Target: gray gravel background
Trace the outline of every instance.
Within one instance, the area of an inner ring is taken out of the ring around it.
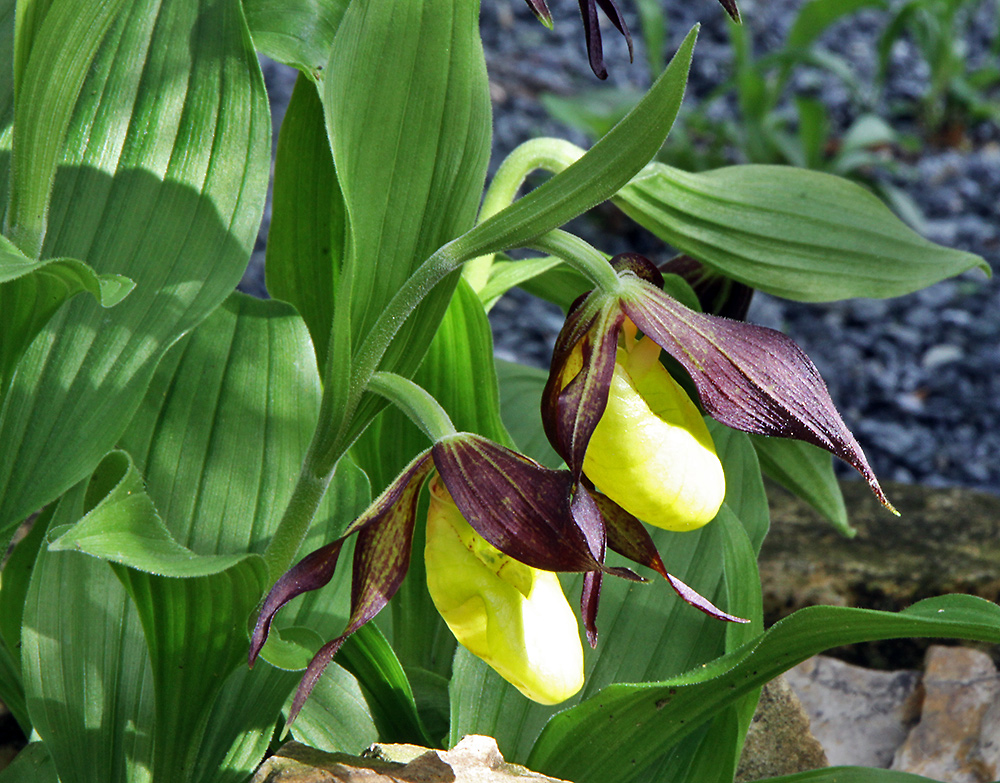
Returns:
[[[806,350],[826,379],[832,395],[881,478],[938,485],[961,484],[1000,493],[1000,290],[995,282],[973,272],[896,300],[857,300],[808,306],[757,294],[748,320],[784,330]],[[482,26],[494,101],[495,132],[492,168],[516,145],[533,136],[553,134],[585,145],[585,138],[550,119],[537,98],[542,91],[566,94],[599,85],[587,64],[576,0],[550,0],[556,27],[552,32],[538,24],[522,0],[484,0]],[[1000,128],[983,122],[968,129],[968,142],[958,149],[924,145],[916,156],[899,157],[904,166],[891,178],[917,201],[927,219],[927,236],[935,242],[980,254],[996,269],[1000,263]],[[887,93],[858,101],[833,80],[807,70],[797,77],[796,86],[825,100],[841,130],[862,111],[875,110],[901,131],[915,131],[910,119],[890,114],[889,108],[923,93],[928,73],[912,45],[902,40],[895,48]],[[670,51],[696,21],[702,24],[685,104],[701,100],[726,77],[730,59],[722,8],[712,0],[668,2]],[[498,355],[544,366],[562,319],[558,312],[518,291],[498,303],[491,315]],[[867,81],[875,71],[874,44],[885,20],[877,12],[864,11],[834,26],[820,44],[848,57],[856,72]],[[781,43],[800,0],[742,1],[740,8],[762,51]],[[623,41],[608,27],[604,37],[610,84],[647,86],[641,37],[636,33],[636,63],[630,66]],[[661,260],[673,254],[667,247],[607,230],[607,219],[572,226],[609,253],[638,248]],[[966,42],[972,64],[984,62],[1000,23],[1000,0],[981,2]],[[265,67],[276,129],[294,79],[288,70],[268,62]],[[242,288],[263,296],[260,270],[269,206],[254,262]],[[640,28],[627,0],[619,2],[634,32]]]

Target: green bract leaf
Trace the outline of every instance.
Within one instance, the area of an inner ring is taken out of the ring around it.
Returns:
[[[296,68],[315,82],[321,80],[330,54],[330,48],[337,29],[350,0],[243,0],[243,5],[250,31],[257,49],[271,59]]]
[[[611,773],[621,778],[620,760],[606,754],[605,743],[608,736],[628,735],[636,772],[640,771],[667,747],[689,734],[722,709],[794,665],[829,647],[875,639],[923,636],[964,638],[1000,642],[1000,606],[972,596],[953,595],[925,600],[899,613],[835,607],[811,607],[798,611],[740,649],[685,674],[657,683],[608,686],[597,696],[552,718],[528,759],[531,768],[573,780],[606,780]]]
[[[666,139],[682,101],[692,54],[698,30],[697,25],[688,33],[671,62],[643,98],[624,119],[577,161],[545,183],[479,225],[457,241],[455,249],[462,258],[467,259],[524,245],[534,238],[562,225],[581,213],[612,196],[654,156]]]
[[[62,783],[122,783],[149,780],[148,773],[152,759],[152,740],[148,731],[134,731],[137,726],[152,726],[154,711],[152,677],[139,617],[128,595],[106,563],[74,552],[50,552],[43,546],[35,563],[24,607],[21,660],[28,709],[33,728],[43,740]],[[53,524],[66,524],[84,513],[85,483],[81,483],[61,499],[54,513]]]
[[[852,182],[828,174],[789,167],[752,165],[728,167],[694,175],[659,163],[652,163],[620,192],[615,201],[629,216],[661,238],[718,271],[770,294],[802,301],[828,301],[853,297],[887,297],[905,294],[976,267],[990,275],[989,265],[977,255],[941,247],[921,238],[898,219],[875,196]]]
[[[180,3],[167,14],[152,0],[140,0],[118,17],[105,36],[79,49],[67,44],[81,19],[117,4],[56,3],[34,35],[17,105],[32,107],[14,130],[48,140],[49,90],[83,79],[70,107],[69,127],[52,165],[59,170],[52,183],[45,242],[39,257],[82,259],[99,274],[123,274],[136,282],[136,290],[117,307],[106,311],[89,298],[78,298],[61,308],[21,358],[0,417],[0,529],[14,524],[90,473],[128,424],[162,355],[178,337],[202,321],[233,289],[243,273],[260,222],[268,173],[269,127],[267,103],[260,71],[236,0]],[[17,188],[40,188],[37,180],[18,180]],[[38,54],[54,49],[60,54],[50,60]]]

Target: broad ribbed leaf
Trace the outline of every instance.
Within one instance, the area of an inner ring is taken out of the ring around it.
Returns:
[[[301,75],[297,81],[282,124],[277,147],[271,224],[268,239],[265,271],[268,290],[271,296],[290,302],[296,307],[308,326],[316,352],[319,367],[325,367],[333,318],[333,302],[346,244],[346,213],[331,155],[322,106],[314,84]]]
[[[32,51],[65,50],[51,61],[31,55],[18,104],[34,107],[23,119],[23,133],[43,133],[48,119],[47,89],[81,78],[64,143],[59,149],[41,258],[77,258],[101,274],[122,274],[136,282],[136,290],[113,310],[105,310],[88,297],[69,302],[53,318],[21,359],[0,420],[0,526],[10,526],[90,473],[127,426],[164,351],[220,303],[240,279],[257,232],[267,179],[269,126],[263,83],[237,0],[172,3],[164,6],[149,0],[137,0],[114,22],[90,58],[71,59],[67,38],[95,4],[58,0],[34,37]]]
[[[109,456],[89,488],[91,515],[70,529],[56,546],[73,542],[120,564],[115,567],[141,617],[145,636],[140,645],[119,656],[125,668],[151,672],[156,711],[138,721],[143,736],[155,744],[151,768],[154,776],[172,780],[243,780],[267,747],[278,711],[297,678],[276,673],[243,677],[230,674],[245,665],[247,621],[266,586],[266,570],[258,553],[264,548],[288,499],[318,413],[320,383],[305,327],[288,304],[255,300],[236,293],[194,333],[177,344],[159,366],[147,396],[122,441],[144,472],[146,492],[135,475],[122,477],[122,456]],[[108,747],[109,765],[122,764],[112,736],[98,731],[99,741],[72,725],[87,712],[71,705],[59,713],[67,726],[46,739],[66,749],[83,740]],[[49,636],[62,644],[40,656],[39,671],[46,673],[70,664],[58,656],[73,656],[77,637],[91,632],[71,625]],[[105,564],[78,554],[50,551],[46,558],[63,558],[74,569],[91,562],[111,576]],[[88,611],[62,590],[63,612],[84,624]],[[55,684],[43,673],[43,693],[47,696]],[[111,701],[119,711],[134,709],[123,701]],[[66,702],[57,692],[45,704]],[[262,697],[248,704],[253,693]]]
[[[88,67],[97,56],[109,30],[121,22],[127,7],[124,0],[84,4],[54,0],[37,0],[23,4],[16,17],[13,71],[15,121],[14,125],[9,202],[3,231],[22,252],[32,257],[38,256],[46,236],[50,197],[64,145],[73,131],[77,103],[88,77]]]
[[[244,553],[199,555],[176,541],[162,521],[151,500],[144,490],[144,481],[125,452],[116,451],[110,454],[99,466],[95,476],[114,486],[89,513],[75,524],[56,527],[49,531],[50,551],[79,551],[107,561],[149,573],[180,579],[210,576],[241,566],[246,567],[248,575],[262,579],[262,562],[249,564],[260,557]]]
[[[478,26],[478,0],[413,0],[404,4],[362,0],[350,4],[338,31],[328,67],[338,78],[327,80],[324,104],[335,164],[349,217],[350,240],[346,274],[350,275],[351,324],[355,348],[360,345],[391,299],[418,266],[440,246],[472,227],[479,204],[489,156],[491,117],[488,84]],[[451,278],[428,297],[398,333],[381,368],[409,376],[418,365],[447,306],[457,278]]]
[[[975,596],[951,595],[922,601],[899,613],[836,607],[810,607],[794,613],[745,646],[717,660],[662,682],[608,687],[600,695],[552,718],[528,759],[531,768],[572,780],[607,780],[612,774],[621,780],[622,763],[614,754],[607,754],[607,737],[626,736],[638,771],[658,756],[659,749],[679,741],[722,709],[808,657],[830,647],[870,640],[916,636],[953,637],[1000,643],[1000,607]]]
[[[888,297],[906,294],[976,267],[989,275],[989,266],[980,256],[935,245],[919,236],[897,218],[876,197],[855,183],[828,174],[790,167],[754,165],[728,167],[694,175],[660,163],[652,163],[621,191],[614,201],[626,214],[673,246],[734,279],[774,295],[802,301],[829,301],[853,297]]]
[[[33,728],[44,741],[62,783],[144,783],[151,780],[152,742],[150,731],[154,718],[154,692],[148,655],[139,616],[124,588],[105,562],[73,552],[51,552],[43,546],[34,565],[24,609],[21,658],[28,710]],[[86,486],[83,482],[60,500],[52,521],[56,525],[68,523],[83,515]]]
[[[339,651],[337,660],[342,667],[356,677],[366,698],[380,738],[384,742],[406,743],[428,745],[432,743],[421,724],[410,683],[392,648],[374,624],[369,623],[347,639]]]
[[[291,728],[291,733],[296,740],[328,752],[342,752],[358,755],[366,748],[382,738],[372,718],[368,704],[356,679],[335,662],[330,664],[314,688]]]
[[[597,620],[600,636],[596,649],[586,652],[586,682],[580,695],[558,707],[543,707],[527,700],[487,666],[462,649],[457,651],[451,688],[452,724],[449,740],[453,745],[465,733],[481,733],[495,736],[506,758],[523,764],[550,715],[597,694],[610,683],[653,680],[678,674],[725,653],[727,628],[746,628],[712,619],[679,600],[661,578],[651,574],[651,584],[641,585],[614,578],[604,580],[601,607]],[[766,521],[766,513],[753,508],[754,498],[764,497],[758,469],[746,436],[721,429],[716,437],[727,480],[727,500],[719,519],[694,532],[680,533],[648,528],[669,572],[723,607],[749,617],[755,590],[734,591],[733,597],[745,602],[732,606],[727,601],[723,570],[726,535],[736,518],[728,506],[730,500],[749,519],[747,535],[754,540],[762,539],[761,520]],[[576,576],[562,580],[570,601],[580,592],[583,578]],[[719,523],[723,514],[727,514],[726,527]],[[536,385],[535,405],[540,395],[540,387]]]
[[[13,65],[14,24],[16,0],[1,0],[0,5],[0,63],[8,74]],[[0,138],[4,137],[13,120],[13,102],[14,98],[13,79],[2,79],[0,83]],[[0,143],[0,204],[5,204],[8,196],[7,185],[10,137],[6,137],[5,143]]]
[[[803,441],[752,435],[751,439],[763,469],[768,476],[789,491],[806,501],[834,525],[843,535],[853,537],[856,532],[849,522],[842,492],[838,481],[834,473],[831,456],[823,450]]]
[[[250,31],[257,49],[271,59],[296,68],[315,82],[323,78],[330,52],[330,48],[341,19],[350,0],[243,0],[243,5]]]
[[[660,148],[667,136],[681,104],[698,27],[689,32],[665,70],[642,99],[625,118],[578,160],[548,181],[479,225],[456,243],[456,251],[462,258],[467,259],[527,244],[530,240],[564,224],[571,219],[612,196],[648,163]]]
[[[562,460],[555,452],[544,433],[540,410],[540,399],[549,374],[542,369],[497,359],[495,364],[500,387],[501,413],[505,424],[520,451],[552,469],[562,466]]]

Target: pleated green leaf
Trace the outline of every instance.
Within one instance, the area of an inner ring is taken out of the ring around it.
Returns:
[[[102,275],[119,273],[135,281],[136,288],[123,303],[108,311],[88,297],[69,301],[47,324],[20,361],[0,417],[0,529],[11,526],[89,474],[122,433],[143,395],[158,361],[177,338],[203,320],[235,286],[243,272],[258,229],[268,174],[269,120],[263,83],[238,0],[189,0],[165,5],[149,0],[131,0],[92,47],[70,47],[67,42],[91,15],[123,4],[53,0],[42,21],[34,25],[19,96],[14,137],[45,136],[49,116],[48,91],[74,83],[65,134],[52,123],[53,137],[40,155],[54,166],[41,259],[75,257]],[[23,204],[35,204],[48,175],[40,169],[36,180],[15,176],[12,186]],[[60,53],[51,60],[37,54],[55,49]]]
[[[260,556],[288,499],[318,414],[320,388],[313,352],[304,324],[289,305],[234,294],[199,328],[178,343],[161,362],[142,405],[121,442],[145,476],[145,490],[119,451],[106,459],[87,487],[88,502],[77,516],[62,515],[60,522],[82,517],[40,560],[60,565],[73,585],[81,568],[110,578],[112,586],[96,581],[126,602],[121,611],[141,622],[139,642],[114,657],[120,671],[101,672],[105,682],[135,682],[137,672],[149,673],[141,695],[151,706],[133,722],[151,748],[143,762],[157,780],[243,781],[266,750],[278,713],[298,678],[263,664],[259,673],[239,675],[245,669],[250,616],[266,587],[266,570]],[[62,758],[72,758],[78,742],[107,748],[94,772],[79,772],[80,780],[114,780],[136,766],[123,759],[111,725],[89,735],[84,724],[87,709],[69,698],[86,678],[76,660],[78,646],[102,644],[107,629],[92,630],[88,609],[63,590],[61,597],[25,616],[37,654],[28,702],[33,723],[39,711],[50,731],[45,735],[62,776]],[[135,710],[136,695],[111,693],[98,713],[118,723],[115,715]],[[56,549],[65,546],[83,547],[113,562],[118,578],[98,559]],[[50,577],[36,565],[32,586],[41,602]],[[342,494],[335,489],[320,523],[334,524],[327,516]],[[72,669],[63,693],[52,673]]]
[[[15,717],[27,737],[31,735],[31,723],[27,711],[21,668],[21,632],[25,600],[28,590],[34,564],[55,508],[54,503],[41,512],[34,521],[31,530],[17,544],[10,553],[0,574],[0,699]]]
[[[803,660],[830,647],[876,639],[925,636],[973,639],[995,643],[1000,642],[1000,606],[972,596],[952,595],[924,600],[899,613],[837,607],[810,607],[794,613],[739,650],[679,676],[655,683],[610,686],[596,697],[553,718],[533,750],[528,763],[534,769],[573,780],[607,780],[610,774],[622,778],[622,757],[635,761],[637,770],[645,768],[662,747],[681,740],[722,709]],[[622,738],[618,753],[608,748],[608,737]]]
[[[349,0],[242,0],[250,31],[258,51],[276,61],[296,68],[314,81],[319,81],[324,75],[333,39]]]
[[[345,274],[349,276],[352,338],[355,347],[361,344],[390,301],[413,272],[437,248],[471,228],[480,202],[489,154],[491,117],[488,83],[478,26],[479,0],[413,0],[404,4],[361,0],[350,3],[338,30],[328,68],[338,76],[325,82],[324,105],[333,155],[348,215],[349,237]],[[456,279],[441,284],[403,325],[381,367],[408,376],[416,369],[448,304]]]
[[[0,204],[5,204],[7,199],[7,176],[10,139],[6,134],[12,124],[14,95],[12,79],[2,79],[0,83],[0,139],[4,139],[0,144]],[[6,69],[12,69],[13,63],[15,0],[0,0],[0,63]]]
[[[271,296],[288,301],[296,307],[308,326],[321,368],[325,367],[332,324],[334,296],[343,261],[346,242],[346,213],[334,166],[321,103],[314,84],[301,75],[296,82],[281,128],[276,155],[271,225],[269,229],[265,270],[267,287]]]
[[[850,525],[840,485],[834,473],[831,454],[811,444],[797,440],[751,435],[751,439],[765,474],[791,492],[807,502],[827,519],[844,535],[853,537],[857,531]]]
[[[125,452],[113,452],[99,466],[93,481],[113,483],[114,487],[91,511],[75,524],[60,526],[50,531],[50,551],[78,551],[140,571],[175,578],[189,578],[215,575],[245,565],[247,573],[244,578],[263,578],[261,561],[251,566],[250,561],[261,558],[255,554],[221,554],[199,555],[176,541],[161,519],[145,490],[143,479]]]
[[[783,166],[743,165],[694,174],[653,162],[618,194],[615,203],[629,216],[667,242],[723,274],[771,294],[800,301],[827,301],[855,297],[883,298],[906,294],[975,267],[990,275],[989,265],[978,255],[934,245],[911,230],[870,192],[850,181],[820,172]]]
[[[346,639],[336,660],[346,670],[356,677],[368,704],[380,737],[384,742],[429,745],[432,741],[425,732],[419,717],[410,683],[392,648],[375,625],[370,622]]]
[[[74,552],[50,552],[43,546],[35,562],[24,607],[21,658],[27,705],[33,728],[43,741],[62,783],[144,783],[150,779],[154,698],[152,675],[140,618],[125,590],[106,562]],[[61,498],[51,521],[56,525],[68,523],[84,514],[85,481]]]
[[[11,184],[4,232],[26,255],[39,256],[46,235],[50,197],[64,145],[72,129],[78,100],[88,76],[88,67],[96,57],[106,35],[128,9],[125,0],[82,4],[49,0],[24,3],[16,17],[13,66],[15,113],[11,168]]]
[[[552,447],[544,432],[540,407],[541,396],[549,374],[543,369],[497,359],[495,363],[499,381],[502,418],[519,450],[547,467],[556,469],[562,466],[563,461]]]
[[[310,696],[297,716],[291,730],[296,740],[328,752],[343,752],[357,755],[372,744],[380,740],[380,734],[371,715],[369,706],[355,677],[333,661],[328,667],[311,692]]]
[[[504,757],[522,764],[528,759],[534,743],[551,717],[576,704],[601,699],[602,689],[614,683],[657,680],[684,672],[726,653],[728,624],[712,619],[679,600],[666,584],[654,576],[651,585],[605,577],[597,623],[600,636],[595,650],[585,652],[586,683],[580,694],[558,707],[544,707],[529,701],[475,657],[460,648],[456,654],[451,689],[452,711],[451,744],[467,733],[481,733],[496,737]],[[714,434],[727,477],[727,500],[716,520],[697,531],[685,533],[648,529],[669,571],[721,607],[749,615],[755,601],[759,611],[759,587],[744,589],[756,574],[733,574],[731,599],[725,576],[728,541],[733,536],[745,540],[745,555],[740,560],[744,568],[753,563],[754,547],[748,542],[763,539],[762,520],[766,525],[766,510],[752,508],[763,496],[758,465],[745,435],[721,428]],[[562,579],[569,601],[577,601],[583,579],[578,576]],[[657,758],[670,751],[671,745],[658,747]],[[748,525],[745,529],[734,508],[747,517]]]

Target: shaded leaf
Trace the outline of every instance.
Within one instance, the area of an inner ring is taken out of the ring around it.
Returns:
[[[801,441],[755,435],[750,435],[763,470],[768,476],[789,491],[806,501],[827,519],[844,535],[853,537],[856,532],[849,522],[841,488],[833,470],[832,459],[828,453],[808,443]]]

